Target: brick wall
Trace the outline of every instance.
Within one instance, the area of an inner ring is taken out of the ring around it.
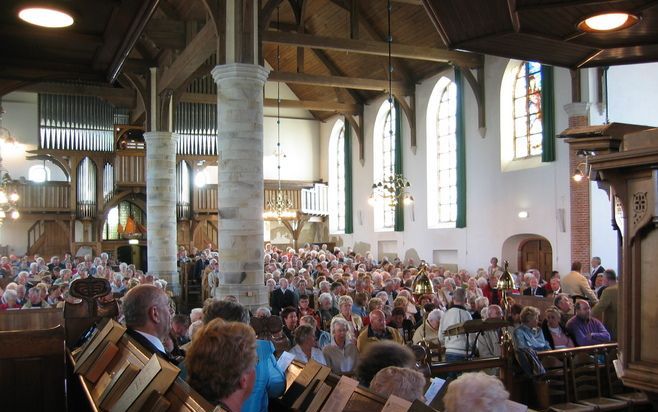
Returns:
[[[588,273],[590,270],[590,251],[591,247],[590,242],[590,200],[589,179],[584,179],[578,183],[570,178],[570,199],[571,261],[579,261],[583,264],[582,273]],[[570,149],[569,157],[570,177],[574,172],[578,164],[585,159],[576,155],[576,150]],[[572,116],[569,119],[569,127],[588,126],[588,116]]]

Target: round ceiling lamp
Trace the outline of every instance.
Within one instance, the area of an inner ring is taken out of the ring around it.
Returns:
[[[71,26],[74,22],[73,16],[68,12],[61,9],[47,6],[27,6],[20,9],[17,16],[22,20],[28,23],[42,27],[51,28],[62,28]]]
[[[578,29],[587,32],[607,32],[623,30],[636,24],[639,20],[639,16],[623,12],[610,12],[595,15],[584,19],[578,24]]]

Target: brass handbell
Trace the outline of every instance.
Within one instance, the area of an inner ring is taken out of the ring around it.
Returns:
[[[412,294],[416,300],[416,302],[419,302],[421,297],[425,295],[432,294],[434,291],[433,286],[427,274],[427,265],[421,264],[419,267],[419,271],[414,280],[412,284]]]

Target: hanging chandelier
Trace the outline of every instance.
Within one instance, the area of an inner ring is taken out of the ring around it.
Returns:
[[[7,170],[4,169],[2,162],[2,158],[0,155],[0,226],[4,223],[5,219],[9,217],[14,220],[19,218],[20,214],[17,208],[17,204],[19,197],[14,188],[10,188],[10,184],[12,180]],[[4,145],[8,145],[15,144],[15,140],[11,135],[8,129],[2,126],[2,118],[5,112],[0,101],[0,142]]]
[[[388,176],[372,184],[372,192],[367,202],[372,206],[376,206],[379,202],[383,202],[390,207],[396,207],[400,202],[407,205],[413,203],[414,199],[408,192],[411,185],[408,179],[402,174],[397,174],[390,170]],[[388,131],[391,141],[395,138],[393,127],[394,120],[393,115],[395,113],[394,106],[394,100],[392,90],[392,75],[393,71],[392,56],[392,40],[391,24],[392,0],[387,0],[387,24],[388,30],[387,34],[388,52],[388,81],[389,85],[388,90],[389,116],[389,129]],[[397,151],[402,148],[396,148]]]
[[[281,158],[287,156],[282,153],[280,139],[280,125],[281,121],[280,110],[280,82],[277,82],[277,116],[276,120],[277,130],[277,140],[275,153],[277,160],[277,186],[276,195],[266,202],[266,209],[263,214],[264,220],[284,220],[295,219],[297,216],[297,211],[293,209],[293,202],[283,193],[281,182]],[[280,72],[280,46],[277,45],[276,54],[276,70]],[[277,31],[279,28],[280,19],[279,14],[279,8],[277,5]]]

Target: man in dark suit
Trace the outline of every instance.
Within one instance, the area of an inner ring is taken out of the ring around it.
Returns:
[[[594,288],[597,277],[599,273],[603,274],[605,270],[605,268],[601,266],[601,258],[596,256],[591,258],[591,263],[590,284],[592,288]]]
[[[166,352],[163,342],[168,336],[171,325],[171,310],[168,297],[163,290],[153,285],[146,284],[137,286],[128,291],[124,298],[123,309],[128,334],[144,348],[152,353],[156,353],[176,365],[177,361]]]
[[[278,316],[283,308],[290,306],[297,308],[298,304],[297,296],[293,290],[289,286],[289,281],[285,278],[281,278],[279,282],[280,287],[276,289],[272,292],[270,304],[272,308],[272,315]]]
[[[529,287],[527,288],[523,291],[523,295],[530,296],[538,296],[545,297],[546,295],[546,290],[545,288],[538,285],[538,280],[537,278],[533,276],[529,281]]]

